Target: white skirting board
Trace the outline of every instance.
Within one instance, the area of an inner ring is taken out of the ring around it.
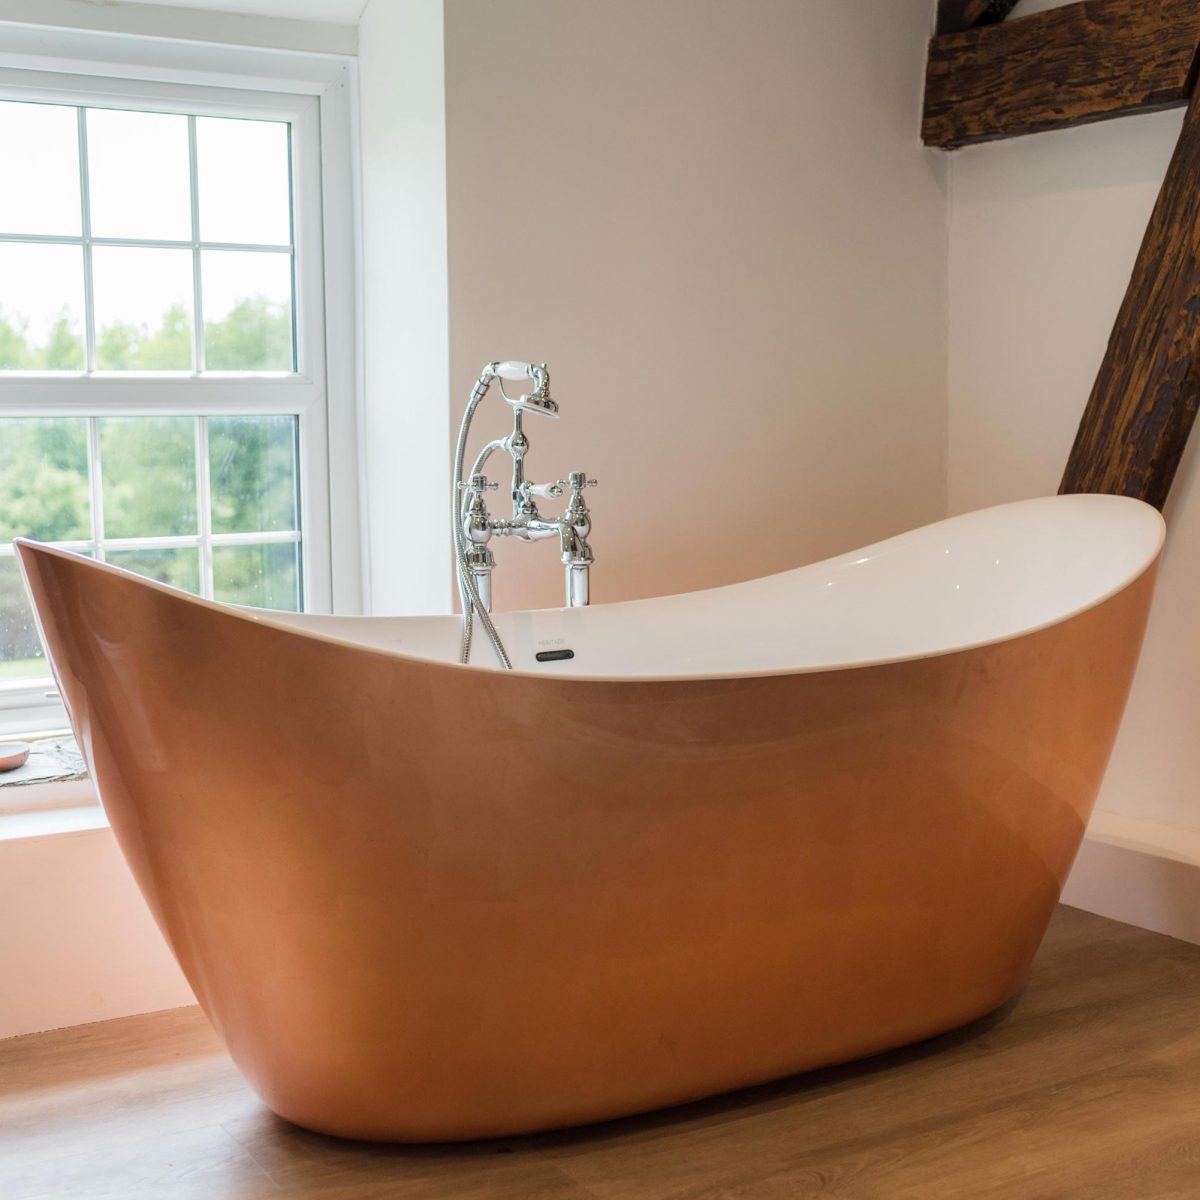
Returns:
[[[1099,811],[1094,816],[1062,896],[1064,904],[1200,945],[1200,833]]]

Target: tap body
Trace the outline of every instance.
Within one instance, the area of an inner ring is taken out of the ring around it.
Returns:
[[[595,558],[588,539],[592,526],[591,515],[583,494],[597,483],[580,470],[549,484],[533,484],[525,477],[524,459],[530,444],[521,427],[521,412],[514,413],[514,433],[488,446],[476,461],[476,469],[465,485],[461,519],[464,537],[468,545],[468,564],[487,611],[491,609],[491,574],[496,562],[488,544],[493,536],[512,537],[528,542],[557,539],[560,561],[564,569],[564,602],[569,607],[588,605],[590,598],[590,567]],[[495,517],[488,511],[484,495],[499,488],[483,474],[481,468],[496,450],[507,452],[512,460],[511,517]],[[568,493],[567,505],[560,516],[544,516],[538,506],[538,498],[556,499]]]
[[[597,483],[580,470],[547,484],[532,483],[525,474],[530,442],[522,425],[525,412],[557,417],[558,407],[549,395],[549,375],[544,364],[508,362],[489,364],[476,382],[460,429],[455,462],[454,497],[454,536],[464,617],[462,661],[469,661],[473,617],[476,612],[503,666],[512,666],[488,616],[492,603],[492,574],[496,564],[490,545],[492,537],[514,537],[527,542],[557,539],[564,576],[565,606],[586,606],[590,600],[590,569],[594,556],[588,538],[593,524],[583,492]],[[499,382],[500,392],[513,408],[513,429],[507,437],[490,442],[478,455],[465,481],[463,475],[465,445],[474,411],[494,380]],[[489,459],[496,452],[506,453],[511,461],[511,516],[495,517],[488,511],[485,494],[500,487],[482,472]],[[502,384],[505,379],[530,379],[534,390],[518,398],[508,396]],[[558,516],[543,516],[537,502],[567,495],[565,510]]]

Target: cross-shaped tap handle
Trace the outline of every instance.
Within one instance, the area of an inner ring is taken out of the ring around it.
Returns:
[[[470,482],[460,482],[458,486],[462,490],[468,490],[477,495],[481,495],[486,491],[495,491],[500,487],[498,482],[489,482],[485,475],[479,474],[471,477]]]

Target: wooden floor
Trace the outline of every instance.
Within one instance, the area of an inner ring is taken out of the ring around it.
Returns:
[[[511,1198],[515,1200],[796,1200],[807,1197],[869,1200],[1134,1200],[1200,1198],[1200,948],[1067,909],[1060,909],[1024,994],[1004,1010],[962,1032],[871,1060],[648,1116],[557,1134],[456,1147],[380,1147],[341,1142],[293,1128],[265,1111],[240,1079],[197,1010],[185,1009],[0,1042],[0,1200],[64,1200],[105,1197],[202,1200],[397,1200]]]

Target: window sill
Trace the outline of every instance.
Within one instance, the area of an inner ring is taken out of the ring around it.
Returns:
[[[109,827],[103,809],[96,800],[90,781],[79,780],[66,783],[33,784],[22,790],[38,794],[30,797],[38,806],[24,811],[0,811],[0,843],[91,831]]]

